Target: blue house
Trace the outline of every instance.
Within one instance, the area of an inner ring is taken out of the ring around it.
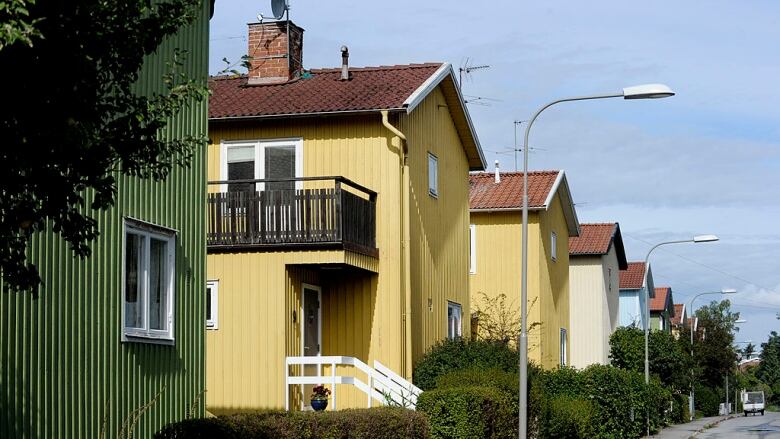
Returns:
[[[646,286],[645,283],[645,266],[644,262],[629,262],[627,270],[620,270],[619,293],[619,316],[620,326],[635,326],[643,330],[646,324],[645,317],[645,288],[649,287],[650,298],[655,297],[655,291],[653,281],[652,271],[649,264],[647,266]]]

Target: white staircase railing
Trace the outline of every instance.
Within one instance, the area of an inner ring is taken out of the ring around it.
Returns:
[[[337,384],[345,384],[354,386],[367,395],[367,406],[372,407],[375,400],[381,405],[396,405],[412,409],[416,407],[417,397],[423,391],[376,360],[373,368],[356,358],[347,356],[297,356],[286,358],[285,373],[285,409],[290,411],[290,385],[300,385],[303,397],[303,386],[307,384],[317,385],[322,384],[330,384],[331,390],[331,410],[337,410]],[[362,381],[357,376],[343,375],[337,375],[337,366],[350,366],[366,375],[366,380]],[[318,366],[316,375],[302,375],[306,365]],[[290,366],[300,365],[300,375],[291,374]],[[322,366],[329,366],[330,375],[322,375]]]

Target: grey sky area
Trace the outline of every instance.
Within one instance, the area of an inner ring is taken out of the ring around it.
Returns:
[[[491,170],[496,159],[504,170],[514,169],[514,120],[526,120],[537,107],[555,98],[614,91],[635,84],[660,82],[670,85],[678,94],[674,98],[649,101],[609,100],[563,104],[546,111],[534,126],[531,138],[531,169],[566,169],[581,222],[620,221],[629,258],[640,261],[652,243],[704,233],[718,234],[721,243],[672,246],[654,253],[652,260],[657,286],[671,285],[676,303],[687,302],[695,293],[731,287],[741,291],[731,299],[747,321],[737,338],[762,343],[780,324],[774,317],[780,306],[780,233],[776,228],[780,211],[778,173],[780,166],[780,47],[780,1],[664,1],[646,2],[606,1],[501,1],[487,2],[398,0],[393,2],[291,0],[291,19],[305,29],[304,66],[308,68],[340,66],[340,45],[349,45],[352,66],[369,66],[432,61],[491,66],[465,77],[463,91],[474,103],[468,105]],[[258,13],[270,13],[270,1],[218,1],[211,29],[211,73],[221,71],[223,56],[234,62],[246,53],[246,22],[256,21]],[[521,142],[524,125],[520,125],[517,138]]]

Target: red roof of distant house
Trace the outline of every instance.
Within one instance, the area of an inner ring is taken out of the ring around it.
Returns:
[[[617,224],[613,223],[597,223],[595,224],[581,224],[580,235],[569,240],[569,250],[570,254],[602,255],[608,253],[616,228]]]
[[[213,93],[209,100],[209,119],[244,117],[339,112],[354,112],[385,109],[402,109],[405,101],[429,79],[444,64],[438,63],[427,63],[376,67],[350,68],[350,80],[340,80],[341,69],[310,69],[311,76],[287,83],[274,85],[247,86],[247,76],[231,77],[212,77],[208,83]]]
[[[640,289],[643,287],[645,268],[644,262],[629,262],[626,270],[621,270],[620,274],[619,289]]]
[[[656,287],[655,290],[655,297],[650,299],[650,311],[654,311],[661,312],[665,310],[667,306],[667,302],[671,293],[671,287]]]
[[[685,306],[684,304],[674,304],[674,315],[671,320],[671,324],[679,326],[682,322],[683,315]]]
[[[500,183],[495,183],[495,174],[487,172],[473,174],[469,175],[470,189],[470,208],[475,210],[482,209],[522,209],[523,172],[500,172]],[[533,171],[528,174],[529,191],[529,208],[541,208],[546,207],[546,203],[549,196],[561,171]]]

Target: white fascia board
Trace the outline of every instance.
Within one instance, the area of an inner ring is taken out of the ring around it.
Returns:
[[[565,178],[565,170],[560,170],[552,187],[545,201],[544,206],[545,209],[549,209],[552,203],[553,197],[562,186],[564,190],[561,197],[562,207],[564,211],[564,215],[567,219],[569,236],[578,236],[580,232],[580,225],[568,185]],[[570,213],[567,215],[567,211]]]
[[[555,181],[544,203],[544,208],[549,210],[553,198],[559,187],[563,179],[563,174],[564,174],[563,170],[559,171]]]
[[[448,63],[443,63],[437,71],[427,79],[404,101],[402,105],[406,110],[407,114],[411,113],[425,98],[429,93],[435,89],[441,81],[445,79],[448,75],[453,74],[452,66]]]
[[[500,208],[478,209],[469,209],[469,213],[482,213],[505,212],[522,212],[522,208],[516,208]],[[529,211],[541,211],[546,210],[545,206],[529,206]]]

